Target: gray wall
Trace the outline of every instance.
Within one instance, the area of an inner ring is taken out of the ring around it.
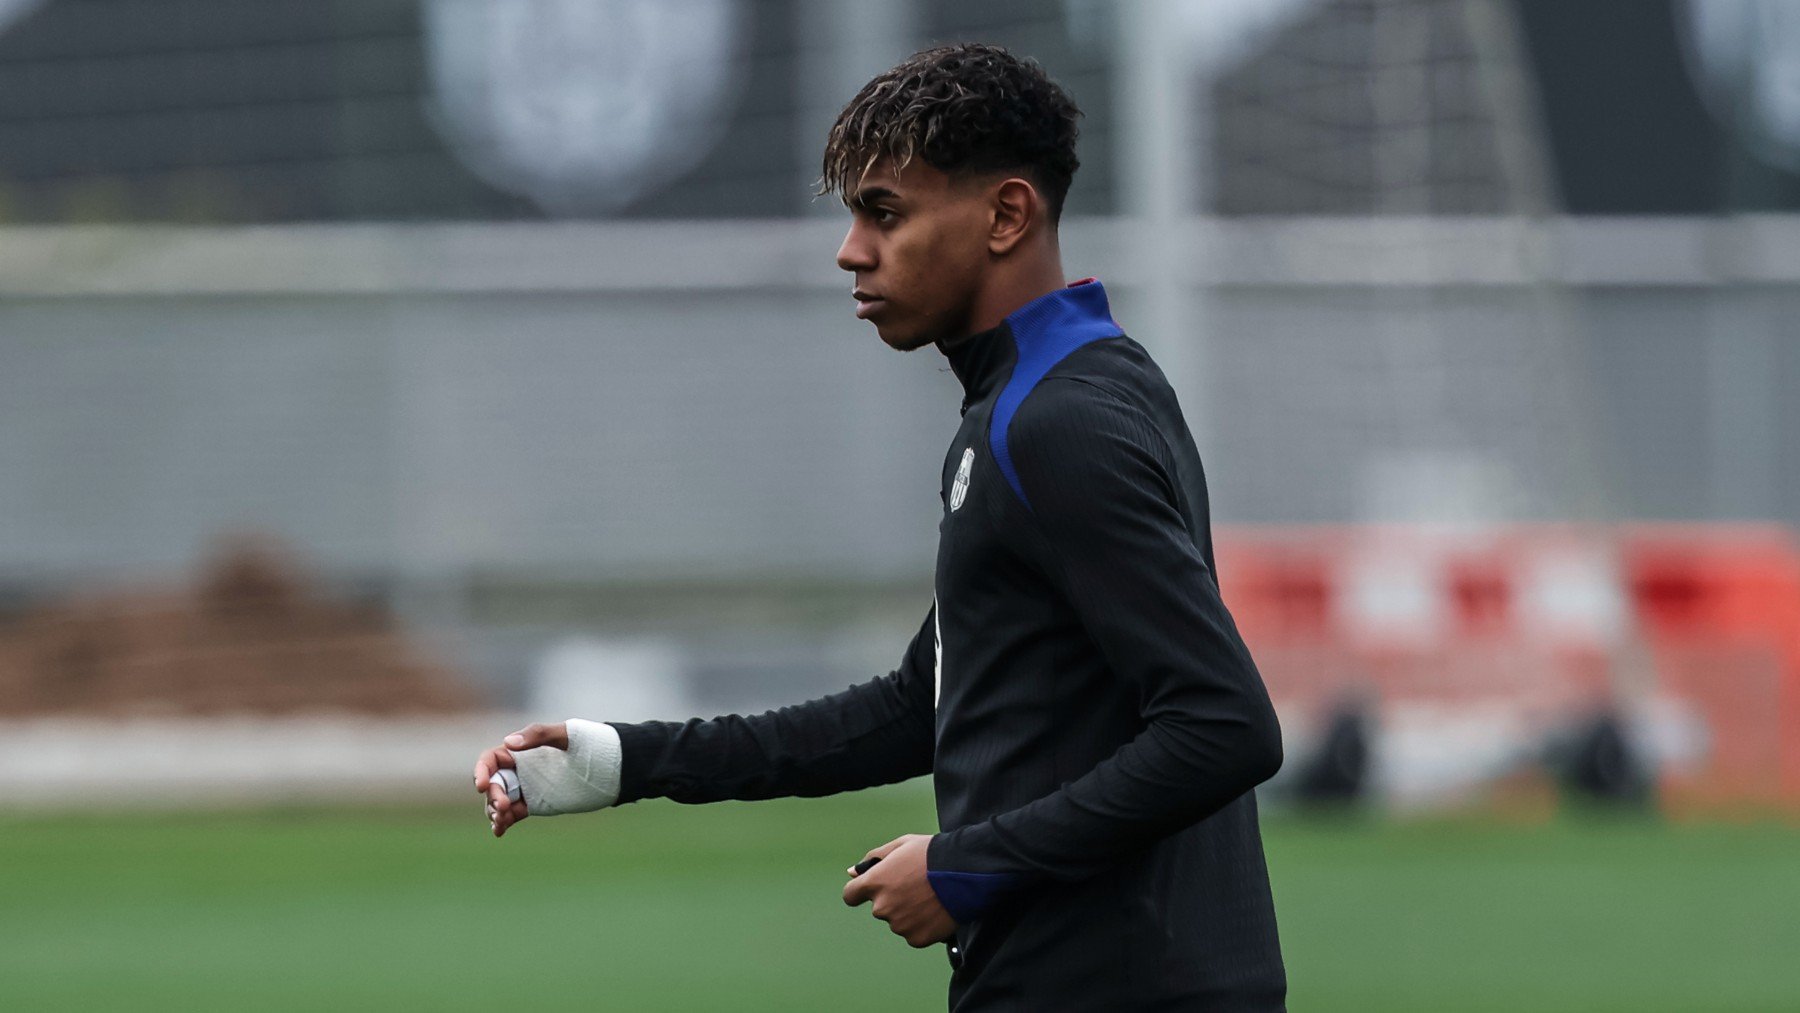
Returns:
[[[475,570],[603,580],[798,577],[871,582],[923,580],[934,548],[937,464],[956,425],[957,387],[934,351],[899,357],[850,316],[849,283],[830,263],[840,226],[830,221],[667,225],[336,227],[210,230],[53,228],[0,230],[0,580],[16,585],[187,568],[215,535],[243,527],[277,532],[331,571],[442,577]],[[1468,220],[1191,222],[1190,334],[1141,336],[1187,371],[1176,379],[1203,441],[1220,522],[1561,518],[1800,518],[1800,419],[1787,392],[1800,383],[1800,219],[1626,222]],[[1086,219],[1066,227],[1070,273],[1102,275],[1128,331],[1140,302],[1131,221]]]

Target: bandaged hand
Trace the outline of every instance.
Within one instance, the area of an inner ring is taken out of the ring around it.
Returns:
[[[496,837],[530,814],[544,816],[597,810],[612,805],[618,799],[622,758],[618,734],[610,725],[575,718],[560,724],[535,724],[506,736],[503,746],[485,751],[475,764],[475,789],[486,796],[491,828]],[[502,771],[510,771],[516,782],[512,792]]]

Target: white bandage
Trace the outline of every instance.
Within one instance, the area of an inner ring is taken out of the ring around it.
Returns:
[[[535,817],[593,811],[615,804],[619,796],[622,761],[621,743],[617,731],[608,724],[572,718],[566,722],[569,745],[567,751],[547,746],[512,752],[528,815]]]

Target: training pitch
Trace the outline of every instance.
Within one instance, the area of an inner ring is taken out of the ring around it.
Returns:
[[[413,1009],[942,1010],[947,968],[941,949],[913,951],[839,896],[844,868],[872,845],[930,826],[929,794],[912,785],[837,799],[707,807],[646,804],[600,815],[528,822],[499,842],[489,837],[477,797],[458,810],[301,809],[0,819],[0,1008],[224,1010]],[[1264,826],[1296,1010],[1778,1010],[1800,1003],[1800,830],[1771,825],[1672,827],[1650,822],[1564,820],[1536,827],[1462,821],[1421,824],[1313,822],[1271,815]]]

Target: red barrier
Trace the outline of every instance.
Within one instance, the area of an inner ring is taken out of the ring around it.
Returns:
[[[1220,530],[1218,552],[1225,597],[1284,715],[1307,721],[1349,693],[1372,696],[1386,708],[1482,709],[1545,730],[1602,706],[1653,707],[1694,718],[1705,730],[1703,747],[1667,766],[1664,794],[1681,812],[1741,806],[1800,808],[1800,552],[1791,533],[1773,526],[1630,526],[1614,528],[1543,525],[1478,530],[1418,527],[1233,527]]]
[[[1664,784],[1673,803],[1686,807],[1800,805],[1800,552],[1791,533],[1773,526],[1637,526],[1621,536],[1629,592],[1662,687],[1704,713],[1711,735],[1707,764],[1695,771],[1673,773]]]

